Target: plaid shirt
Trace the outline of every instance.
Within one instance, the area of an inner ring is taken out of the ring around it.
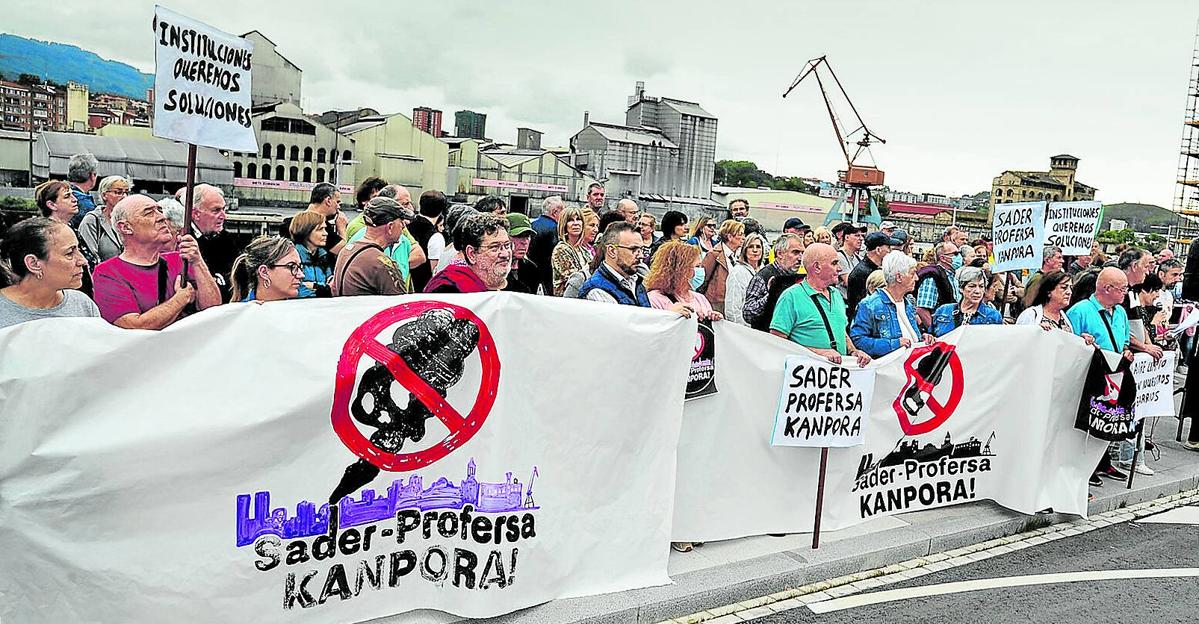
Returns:
[[[916,303],[917,307],[933,310],[937,307],[938,301],[938,293],[934,279],[925,279],[920,285],[916,293]],[[955,300],[960,301],[960,292],[952,274],[948,276],[950,284]]]

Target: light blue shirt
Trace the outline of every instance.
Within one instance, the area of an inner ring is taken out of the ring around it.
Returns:
[[[1116,353],[1122,353],[1129,343],[1130,327],[1127,313],[1121,306],[1117,306],[1110,313],[1102,307],[1094,295],[1077,303],[1065,312],[1076,335],[1089,334],[1095,337],[1095,345],[1102,349]],[[1108,330],[1110,324],[1110,335]]]

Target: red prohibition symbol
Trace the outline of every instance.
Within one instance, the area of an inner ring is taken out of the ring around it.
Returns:
[[[936,343],[915,348],[904,363],[904,370],[907,381],[893,404],[901,428],[906,436],[917,436],[933,431],[946,422],[956,409],[962,397],[964,385],[963,369],[961,361],[954,346],[943,342]],[[952,377],[949,394],[943,404],[933,394],[936,387],[941,380],[948,367]],[[920,422],[912,422],[925,407],[931,413],[931,417]]]
[[[331,419],[334,430],[344,445],[356,455],[382,470],[400,472],[416,470],[440,460],[472,438],[486,421],[495,402],[500,370],[500,365],[493,338],[485,324],[470,309],[439,301],[419,301],[394,306],[376,314],[353,332],[347,340],[338,363]],[[416,317],[428,310],[436,308],[451,311],[456,318],[471,321],[479,329],[478,352],[482,367],[481,384],[472,408],[464,417],[423,379],[413,372],[402,357],[378,341],[379,334],[394,324]],[[350,403],[358,377],[358,365],[364,355],[386,367],[395,379],[449,429],[451,433],[433,447],[409,453],[391,453],[378,448],[355,426],[350,413]]]

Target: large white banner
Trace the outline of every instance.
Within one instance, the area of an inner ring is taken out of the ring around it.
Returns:
[[[941,343],[896,352],[871,364],[876,372],[869,416],[863,424],[864,446],[830,449],[822,528],[835,531],[878,516],[988,499],[1015,510],[1030,514],[1047,508],[1080,515],[1087,513],[1087,479],[1107,444],[1073,428],[1092,348],[1070,334],[1022,326],[970,326],[947,335]],[[754,535],[812,531],[820,450],[771,446],[772,425],[788,357],[811,357],[805,349],[760,332],[726,322],[716,324],[718,395],[687,403],[680,443],[673,539],[680,541],[709,541]]]
[[[435,609],[466,617],[494,616],[554,599],[666,584],[678,436],[697,324],[668,312],[591,304],[570,300],[499,293],[488,295],[350,298],[223,306],[186,319],[162,332],[127,331],[90,318],[30,322],[0,331],[0,620],[16,622],[355,622],[416,609]]]
[[[251,68],[254,45],[250,42],[157,5],[153,23],[155,47],[155,72],[153,134],[157,137],[221,149],[256,153],[258,149],[251,118]]]

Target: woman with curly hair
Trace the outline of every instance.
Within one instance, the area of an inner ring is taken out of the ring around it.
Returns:
[[[694,310],[700,319],[719,320],[724,316],[715,311],[703,294],[693,291],[693,279],[700,264],[700,250],[695,246],[678,242],[668,242],[660,247],[651,264],[649,273],[645,281],[651,306],[657,309],[670,310],[675,304],[682,303]]]

